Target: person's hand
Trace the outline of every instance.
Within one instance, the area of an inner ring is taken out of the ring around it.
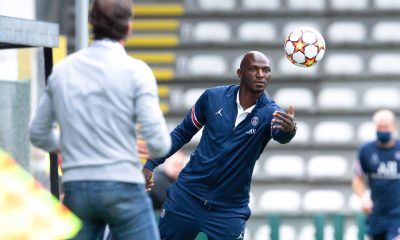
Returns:
[[[362,209],[364,212],[364,213],[368,214],[368,215],[372,213],[373,203],[369,195],[367,194],[365,194],[362,198],[361,200],[362,204]]]
[[[146,191],[151,191],[151,189],[153,186],[154,185],[153,180],[153,172],[150,170],[146,168],[143,168],[142,172],[145,178],[146,184]]]
[[[295,129],[296,126],[294,120],[294,108],[291,104],[288,109],[287,113],[286,113],[282,111],[276,111],[273,113],[272,126],[274,129],[278,129],[283,131],[286,132],[293,132],[297,129]]]
[[[139,158],[142,159],[149,159],[151,158],[150,153],[147,146],[146,142],[140,139],[139,138],[136,142],[136,147],[139,154]]]

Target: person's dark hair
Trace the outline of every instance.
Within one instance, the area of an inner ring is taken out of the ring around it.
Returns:
[[[107,38],[115,40],[120,40],[126,38],[128,34],[129,25],[129,21],[131,21],[132,15],[132,0],[95,0],[92,6],[89,17],[89,21],[92,26],[92,30],[94,39],[97,40]]]

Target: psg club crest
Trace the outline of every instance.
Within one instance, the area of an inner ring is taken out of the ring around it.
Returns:
[[[251,120],[251,124],[254,126],[258,125],[259,121],[258,117],[256,116],[254,116]]]
[[[399,161],[400,159],[400,151],[396,151],[395,154],[395,160]]]

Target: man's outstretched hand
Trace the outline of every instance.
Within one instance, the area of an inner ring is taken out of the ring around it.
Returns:
[[[290,105],[286,113],[282,111],[275,111],[273,114],[272,124],[274,129],[279,129],[285,132],[294,132],[295,130],[294,112],[294,108],[293,105]]]

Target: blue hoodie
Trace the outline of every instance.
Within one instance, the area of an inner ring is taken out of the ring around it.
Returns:
[[[182,122],[171,132],[172,146],[170,153],[165,157],[157,159],[148,160],[144,167],[150,170],[163,163],[165,159],[173,154],[191,139],[200,129],[204,127],[200,142],[190,158],[189,162],[181,172],[175,184],[171,186],[174,193],[183,191],[204,202],[213,206],[220,206],[238,208],[247,206],[249,202],[249,193],[253,169],[256,161],[271,138],[281,143],[288,143],[294,137],[295,133],[288,133],[271,128],[272,115],[275,110],[282,111],[282,109],[263,93],[257,101],[254,110],[235,128],[235,122],[237,114],[237,108],[236,97],[239,89],[237,85],[208,88],[200,97],[192,108],[186,115]]]

